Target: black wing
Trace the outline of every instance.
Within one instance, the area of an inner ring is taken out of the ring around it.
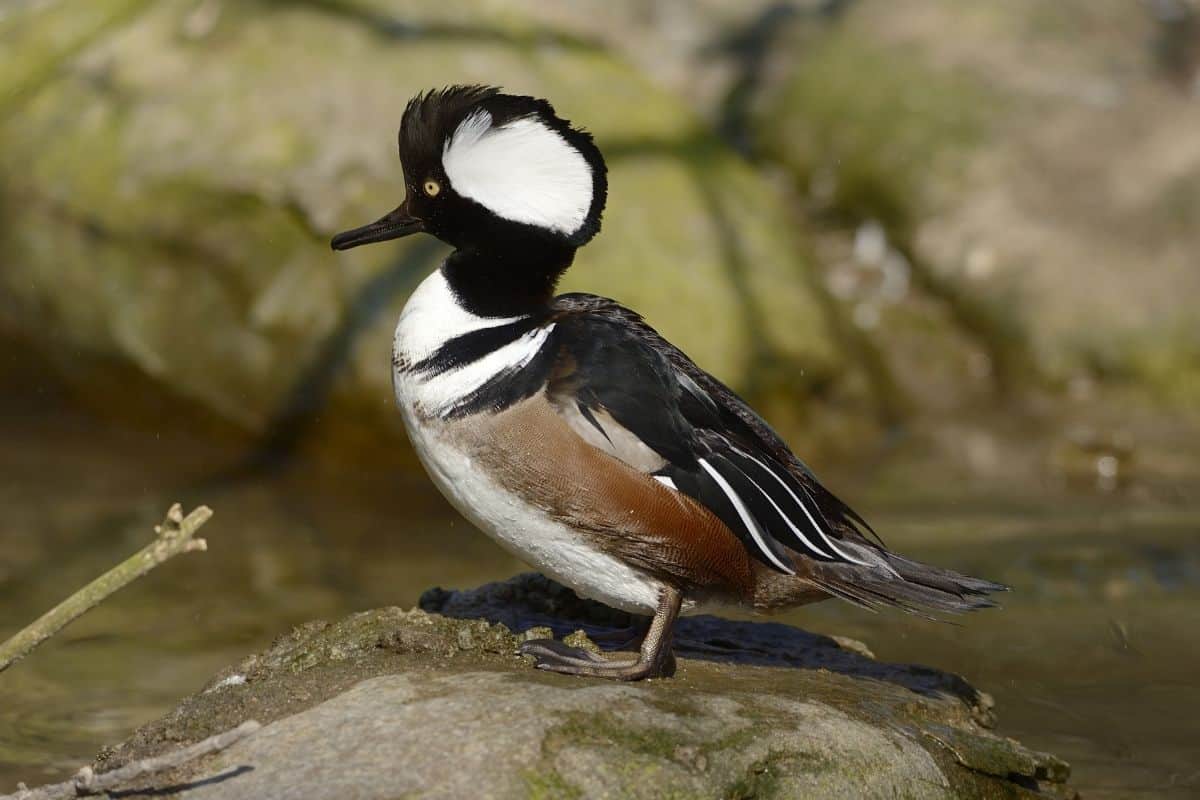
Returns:
[[[645,323],[639,315],[608,299],[582,293],[557,297],[553,313],[558,362],[547,393],[559,409],[589,441],[704,504],[722,519],[755,557],[777,571],[794,574],[792,550],[818,561],[857,565],[894,574],[881,552],[858,531],[867,524],[821,485],[767,424],[725,385],[707,373]]]

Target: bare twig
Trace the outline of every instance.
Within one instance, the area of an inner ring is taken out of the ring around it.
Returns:
[[[185,517],[178,502],[169,510],[162,524],[155,527],[157,539],[140,551],[82,588],[27,627],[0,645],[0,673],[5,670],[64,627],[115,592],[160,564],[181,553],[207,550],[205,539],[193,538],[195,533],[213,514],[207,506],[200,506]]]
[[[90,766],[83,767],[72,780],[31,789],[21,786],[16,794],[0,796],[0,800],[59,800],[97,794],[112,790],[139,778],[176,768],[196,759],[224,750],[259,730],[261,726],[257,721],[249,720],[235,728],[210,737],[187,747],[158,756],[133,762],[114,770],[97,775]]]

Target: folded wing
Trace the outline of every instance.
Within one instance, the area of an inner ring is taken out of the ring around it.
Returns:
[[[839,562],[895,573],[876,548],[856,532],[857,517],[818,484],[772,431],[744,403],[646,325],[639,316],[612,301],[589,295],[566,295],[557,299],[555,319],[559,361],[548,387],[551,400],[579,434],[590,443],[707,506],[739,538],[753,557],[780,573],[795,574],[797,553],[819,562]],[[832,510],[839,525],[828,519]]]

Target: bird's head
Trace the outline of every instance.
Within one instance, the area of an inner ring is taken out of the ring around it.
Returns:
[[[332,245],[337,251],[426,231],[458,249],[493,251],[541,245],[574,249],[586,243],[598,232],[607,190],[605,163],[590,134],[557,116],[550,102],[532,97],[504,94],[493,86],[454,86],[417,95],[405,108],[399,134],[399,150],[407,196],[399,207],[375,222],[334,236]]]

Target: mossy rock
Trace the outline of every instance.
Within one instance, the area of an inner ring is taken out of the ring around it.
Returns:
[[[835,370],[836,359],[777,194],[750,169],[716,142],[681,104],[597,43],[545,28],[532,19],[482,3],[254,2],[175,0],[158,3],[98,0],[84,5],[54,2],[25,6],[0,20],[0,42],[41,42],[41,46],[0,47],[5,116],[0,123],[0,238],[5,251],[0,310],[14,327],[43,342],[68,375],[109,364],[132,370],[256,436],[320,421],[325,435],[344,443],[391,438],[401,430],[391,405],[388,357],[391,328],[407,293],[444,253],[442,246],[414,240],[335,256],[327,246],[330,233],[372,219],[398,203],[402,188],[393,139],[404,104],[418,90],[455,82],[487,82],[553,99],[562,113],[591,129],[610,156],[610,202],[601,236],[581,253],[563,288],[604,293],[631,305],[718,375],[739,385],[762,356],[822,375]],[[117,413],[127,405],[119,381],[92,404]]]
[[[432,589],[422,599],[423,610],[384,609],[357,614],[335,624],[309,623],[217,675],[205,689],[98,759],[100,771],[213,735],[253,717],[265,725],[257,734],[214,757],[122,788],[153,792],[167,785],[184,797],[350,796],[364,798],[410,796],[699,798],[850,797],[974,798],[1070,796],[1065,763],[989,732],[989,699],[959,678],[922,666],[878,663],[854,646],[781,625],[686,618],[677,632],[678,670],[674,678],[628,685],[538,672],[514,652],[522,639],[573,630],[576,641],[629,621],[532,573],[463,593]]]
[[[1188,38],[1187,14],[1167,20],[1134,3],[1110,8],[1085,0],[1049,4],[1028,0],[983,5],[940,0],[904,3],[864,0],[845,6],[835,24],[793,26],[776,50],[780,62],[754,125],[763,156],[788,170],[822,222],[843,234],[842,250],[833,247],[831,282],[864,279],[866,291],[847,290],[846,315],[866,310],[867,331],[898,383],[924,407],[977,412],[983,389],[1018,390],[1121,388],[1108,397],[1119,417],[1132,394],[1190,412],[1199,396],[1200,342],[1190,300],[1200,288],[1200,273],[1195,269],[1196,213],[1200,206],[1200,109],[1181,89],[1165,48]],[[879,223],[896,249],[911,262],[907,294],[877,302],[870,292],[873,265],[864,266],[845,241],[864,223]]]

